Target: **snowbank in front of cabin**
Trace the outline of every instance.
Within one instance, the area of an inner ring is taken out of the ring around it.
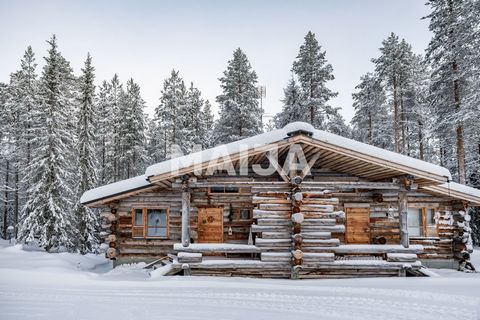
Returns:
[[[437,270],[443,277],[425,278],[397,278],[302,280],[297,281],[287,280],[207,277],[162,277],[163,269],[158,269],[150,276],[143,263],[127,265],[111,270],[111,263],[100,256],[63,253],[51,254],[40,251],[24,251],[21,246],[10,246],[4,242],[0,242],[0,307],[2,319],[31,319],[40,320],[89,319],[116,320],[147,319],[160,317],[168,320],[215,319],[243,320],[270,319],[283,320],[300,319],[371,319],[375,320],[418,319],[456,319],[468,320],[479,319],[480,313],[480,274],[465,274],[448,270],[448,276],[444,278],[445,270]],[[480,268],[480,251],[476,251],[472,256],[474,263]]]

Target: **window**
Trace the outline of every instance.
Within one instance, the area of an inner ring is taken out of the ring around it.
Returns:
[[[422,217],[421,211],[423,210],[416,208],[408,208],[407,223],[408,221],[408,233],[410,237],[421,236],[422,236],[422,229],[423,231],[422,222]]]
[[[133,208],[132,211],[132,238],[167,238],[169,233],[168,226],[169,211],[168,208]]]
[[[252,209],[248,208],[240,208],[238,214],[238,218],[241,220],[250,220],[252,217]]]
[[[213,186],[209,188],[209,193],[239,193],[239,189],[238,187],[224,186]]]
[[[436,232],[435,211],[431,208],[408,208],[408,214],[407,218],[409,237],[418,237],[435,236]]]

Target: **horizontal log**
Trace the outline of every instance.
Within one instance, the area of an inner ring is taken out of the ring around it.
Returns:
[[[303,221],[302,226],[334,226],[336,223],[336,219],[307,219]]]
[[[414,262],[418,260],[418,258],[416,254],[402,253],[387,253],[387,261],[390,262]]]
[[[183,263],[194,263],[201,262],[202,260],[202,253],[196,253],[184,252],[180,252],[177,254],[177,258],[178,262]]]

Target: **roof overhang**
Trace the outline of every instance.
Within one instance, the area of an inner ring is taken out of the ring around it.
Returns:
[[[478,189],[461,184],[453,182],[449,182],[444,184],[438,185],[424,186],[420,188],[435,194],[438,194],[460,200],[468,201],[470,206],[480,206],[480,190]]]
[[[94,206],[159,187],[169,187],[176,178],[183,175],[194,174],[216,166],[220,168],[229,160],[237,167],[241,162],[251,164],[260,164],[265,162],[269,153],[274,151],[280,156],[285,156],[293,145],[300,145],[307,161],[314,161],[312,167],[321,167],[358,176],[374,181],[386,181],[392,178],[407,174],[414,176],[416,184],[420,186],[429,186],[440,185],[452,179],[450,172],[445,168],[426,162],[323,131],[314,129],[310,124],[299,122],[294,122],[280,129],[241,140],[161,162],[148,167],[143,175],[111,184],[87,191],[81,198],[81,202],[90,206]]]

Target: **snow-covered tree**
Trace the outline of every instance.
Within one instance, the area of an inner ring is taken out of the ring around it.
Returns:
[[[384,81],[385,87],[391,96],[392,106],[392,123],[394,147],[394,152],[405,153],[405,150],[402,149],[402,132],[404,133],[401,116],[402,108],[402,102],[401,89],[404,84],[407,77],[408,69],[408,63],[411,56],[411,48],[404,40],[400,41],[399,37],[392,32],[389,37],[382,42],[382,47],[379,49],[381,53],[379,57],[371,60],[375,65],[375,69],[380,78]]]
[[[211,147],[213,142],[212,141],[213,137],[214,117],[211,108],[210,101],[206,100],[203,107],[201,114],[201,130],[200,135],[202,148],[205,149]]]
[[[371,73],[367,73],[366,75],[362,76],[360,84],[355,87],[359,91],[351,95],[354,101],[353,106],[355,110],[355,114],[351,121],[353,126],[353,137],[359,141],[383,148],[393,150],[393,141],[391,133],[391,124],[388,107],[386,103],[386,95],[380,80],[377,76]]]
[[[328,105],[328,101],[338,94],[327,87],[327,82],[334,79],[332,66],[326,61],[326,52],[322,50],[314,34],[310,30],[305,37],[305,41],[301,46],[296,60],[294,61],[292,69],[298,79],[302,92],[302,100],[300,104],[305,110],[307,114],[307,120],[315,127],[319,129],[326,129],[326,120],[330,114],[332,118],[338,118],[335,114],[335,109]]]
[[[96,147],[97,141],[95,131],[97,129],[95,101],[94,69],[90,54],[88,54],[85,63],[80,80],[79,96],[78,101],[79,106],[78,110],[77,141],[77,177],[78,181],[76,190],[77,198],[74,211],[77,221],[79,234],[77,248],[81,253],[85,253],[95,251],[98,244],[98,236],[99,222],[97,214],[91,209],[79,203],[78,200],[85,191],[96,187],[97,182],[96,167],[97,169]]]
[[[430,20],[429,28],[434,33],[427,50],[427,55],[432,67],[432,72],[430,90],[430,97],[432,108],[434,108],[437,119],[435,130],[437,137],[441,140],[447,140],[446,137],[455,135],[455,143],[448,148],[444,150],[448,159],[456,158],[455,164],[452,168],[460,183],[465,183],[467,171],[466,164],[466,146],[465,127],[466,121],[471,116],[473,110],[478,110],[478,99],[473,98],[478,95],[479,70],[478,66],[480,54],[478,48],[480,43],[479,36],[480,21],[478,17],[480,11],[478,1],[472,0],[432,0],[427,2],[432,11],[428,16]],[[454,146],[454,153],[449,152]]]
[[[185,110],[186,100],[186,90],[183,79],[179,75],[178,71],[172,70],[170,77],[165,80],[163,84],[163,89],[161,92],[160,103],[155,110],[154,120],[155,122],[155,129],[151,136],[153,147],[151,155],[155,162],[161,161],[169,158],[172,145],[181,145],[183,137],[182,134],[188,134],[182,129],[185,121],[182,118],[181,113]]]
[[[114,181],[114,170],[112,158],[113,156],[113,127],[114,115],[112,105],[110,100],[112,87],[107,81],[103,81],[100,87],[96,102],[97,117],[96,121],[97,128],[96,132],[97,136],[97,150],[96,152],[98,160],[98,176],[97,185],[104,185]]]
[[[110,151],[107,147],[109,161],[111,161],[111,167],[113,168],[112,177],[113,182],[121,179],[121,171],[120,158],[123,156],[120,147],[121,134],[119,130],[123,123],[123,116],[121,106],[122,101],[121,100],[125,95],[122,85],[117,74],[115,74],[110,83],[110,90],[108,91],[107,100],[109,105],[108,110],[111,114],[110,127],[107,123],[106,129],[109,134],[108,138],[111,142],[111,146]]]
[[[19,214],[20,206],[24,204],[26,191],[25,191],[29,184],[29,176],[25,176],[23,168],[28,167],[31,161],[31,154],[33,146],[33,141],[35,134],[32,129],[37,118],[38,98],[38,88],[35,58],[32,48],[29,46],[26,50],[20,64],[20,70],[11,74],[10,83],[8,89],[8,97],[5,103],[9,113],[9,121],[4,128],[9,128],[11,148],[11,153],[8,159],[10,161],[5,168],[10,170],[12,174],[12,185],[9,187],[11,192],[13,216],[13,224],[17,233],[17,226],[19,219]]]
[[[73,154],[75,137],[72,122],[74,122],[74,107],[75,79],[69,64],[58,50],[55,35],[47,42],[50,46],[42,74],[40,86],[39,124],[35,129],[36,134],[33,142],[36,146],[32,153],[31,165],[25,170],[30,182],[27,201],[23,209],[24,216],[19,229],[19,238],[27,242],[36,242],[48,251],[63,247],[71,249],[74,245],[74,236],[77,232],[72,212],[73,202],[72,177],[74,158]]]
[[[251,65],[245,53],[239,48],[234,51],[232,60],[228,61],[227,70],[224,71],[223,76],[219,79],[221,83],[221,87],[223,91],[216,99],[219,105],[220,112],[219,117],[214,130],[214,144],[232,142],[261,133],[263,128],[262,121],[263,111],[259,105],[258,98],[258,93],[256,85],[257,81],[257,75],[252,69]]]
[[[118,126],[118,147],[119,151],[118,162],[120,170],[120,178],[123,179],[129,178],[143,173],[147,162],[146,147],[146,118],[144,113],[145,103],[141,96],[139,85],[135,83],[133,79],[127,81],[125,92],[121,93],[119,109],[119,115],[120,123]]]
[[[204,101],[201,96],[201,92],[191,82],[191,84],[185,95],[185,103],[180,110],[179,115],[179,125],[180,146],[183,150],[184,153],[191,153],[194,149],[194,145],[202,145],[204,139],[203,135],[202,120],[203,122],[202,111]]]
[[[308,116],[308,106],[301,104],[303,103],[302,96],[302,92],[300,87],[293,76],[289,81],[286,88],[284,90],[284,97],[282,100],[283,107],[281,112],[276,115],[275,116],[274,120],[276,128],[282,128],[289,123],[297,121],[309,121]]]

